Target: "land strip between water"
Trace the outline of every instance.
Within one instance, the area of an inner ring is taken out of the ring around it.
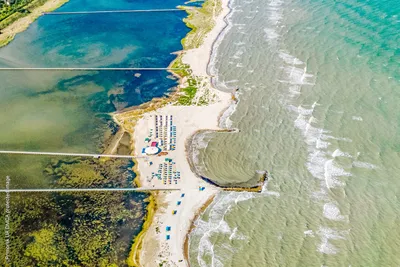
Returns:
[[[189,266],[189,261],[187,257],[188,235],[196,217],[207,205],[221,189],[203,180],[193,172],[188,161],[188,148],[192,135],[201,129],[220,130],[218,121],[223,111],[231,104],[234,99],[231,94],[219,91],[214,88],[207,70],[215,41],[226,26],[224,19],[230,11],[228,7],[228,0],[208,0],[199,8],[187,8],[188,16],[184,21],[188,27],[192,29],[182,41],[184,50],[177,53],[177,57],[169,67],[180,70],[173,71],[174,76],[179,77],[179,87],[167,98],[159,98],[145,104],[114,114],[115,121],[127,132],[133,137],[135,154],[139,155],[147,144],[143,141],[150,135],[155,116],[168,116],[173,117],[177,130],[176,150],[168,151],[168,155],[156,156],[146,159],[135,159],[135,166],[134,170],[138,175],[136,180],[138,185],[151,187],[162,186],[169,187],[168,183],[154,178],[155,166],[162,165],[165,160],[173,160],[182,175],[182,179],[176,180],[177,185],[181,188],[181,192],[159,192],[151,196],[148,212],[145,224],[142,231],[135,240],[128,260],[129,266]]]
[[[11,42],[17,34],[27,29],[31,23],[41,16],[46,12],[52,11],[60,7],[64,4],[70,0],[50,0],[43,2],[43,0],[36,0],[22,8],[27,11],[23,13],[16,12],[0,22],[0,47],[4,46]]]

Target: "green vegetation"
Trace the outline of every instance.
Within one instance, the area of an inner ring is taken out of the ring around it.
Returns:
[[[182,61],[182,55],[180,55],[171,63],[171,68],[179,68],[179,70],[174,70],[174,73],[180,77],[182,79],[186,77],[187,79],[188,77],[188,82],[189,86],[181,90],[182,95],[178,97],[177,103],[181,105],[191,105],[192,101],[196,94],[197,90],[197,84],[196,80],[192,77],[191,71],[188,64],[184,64]]]
[[[4,0],[0,0],[0,47],[7,45],[8,43],[12,41],[16,34],[24,30],[44,12],[53,10],[59,7],[69,0],[59,0],[55,2],[51,2],[51,5],[47,5],[45,10],[44,8],[40,9],[40,7],[44,6],[49,0],[14,0],[9,2],[14,2],[9,5],[4,3]],[[6,31],[5,28],[10,25],[18,22],[16,21],[24,17],[28,18],[19,24],[18,24],[11,30]]]
[[[201,45],[203,41],[205,36],[210,32],[215,25],[215,21],[213,18],[217,16],[222,10],[221,1],[217,0],[218,1],[205,1],[201,8],[194,7],[180,6],[180,8],[185,9],[189,16],[183,20],[188,28],[192,29],[182,41],[182,44],[185,50],[190,49],[197,48]]]
[[[181,78],[191,75],[191,72],[190,67],[188,64],[184,64],[182,61],[182,56],[181,54],[172,62],[171,67],[172,68],[177,68],[180,70],[174,70],[174,73],[180,77]]]
[[[192,101],[196,94],[197,90],[197,82],[195,79],[191,78],[189,78],[188,81],[188,85],[187,87],[182,89],[182,92],[184,92],[184,95],[180,96],[178,99],[178,103],[181,105],[191,105],[192,103]]]
[[[8,5],[2,0],[0,2],[0,29],[4,29],[4,28],[20,18],[21,18],[29,14],[33,9],[38,7],[42,5],[48,1],[49,0],[15,0],[12,4]]]
[[[215,25],[215,21],[213,18],[219,14],[222,11],[221,1],[206,1],[201,8],[184,6],[180,6],[178,7],[187,11],[188,15],[183,21],[191,30],[181,42],[184,50],[187,50],[197,48],[201,45],[205,37],[212,29]],[[189,105],[193,104],[193,100],[198,90],[199,85],[197,81],[201,78],[193,76],[191,72],[190,67],[182,62],[182,55],[179,55],[173,62],[171,65],[172,68],[185,68],[182,70],[175,70],[174,72],[182,79],[186,77],[189,85],[181,90],[182,95],[180,95],[177,101],[177,104],[182,105]],[[208,103],[207,96],[202,96],[196,104],[199,105],[205,105]]]
[[[11,194],[11,215],[10,266],[57,266],[61,267],[68,266],[107,267],[127,266],[126,261],[134,235],[138,235],[146,211],[143,202],[149,195],[141,193],[107,192],[71,192],[66,193],[31,193]],[[73,158],[74,159],[52,161],[43,173],[53,179],[54,187],[58,188],[83,187],[120,187],[130,185],[135,175],[131,170],[132,166],[127,166],[127,162],[119,159],[104,160]],[[0,231],[0,255],[5,255],[4,231]],[[4,228],[4,217],[0,221],[0,227]],[[5,266],[3,257],[0,262],[0,266]],[[4,211],[3,202],[0,206]]]

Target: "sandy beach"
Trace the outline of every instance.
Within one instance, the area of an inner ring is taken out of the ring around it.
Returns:
[[[228,0],[222,0],[223,11],[212,19],[216,21],[215,26],[205,37],[202,45],[198,48],[185,51],[182,60],[185,64],[189,64],[194,76],[202,77],[204,81],[197,93],[202,95],[205,91],[212,96],[208,105],[198,105],[182,106],[171,103],[159,109],[144,114],[134,128],[134,137],[135,155],[141,155],[145,147],[149,146],[149,142],[146,138],[152,139],[156,133],[155,120],[156,115],[159,122],[161,116],[164,121],[171,119],[171,126],[176,134],[175,149],[168,151],[168,155],[156,155],[137,159],[138,163],[137,170],[139,174],[141,186],[160,187],[177,187],[182,191],[170,192],[161,192],[156,197],[158,207],[155,214],[151,225],[145,234],[142,243],[139,257],[141,266],[188,266],[184,253],[184,244],[192,223],[198,211],[221,190],[203,181],[192,172],[187,157],[187,150],[188,142],[193,134],[200,130],[219,130],[219,117],[232,101],[231,94],[219,91],[212,87],[210,78],[207,73],[207,69],[214,42],[226,25],[223,18],[229,13]],[[167,166],[174,174],[174,178],[169,178],[168,174],[164,175],[164,169],[160,166]],[[180,87],[184,87],[185,79],[182,79]],[[177,179],[175,173],[179,173]]]
[[[19,19],[13,23],[2,30],[0,36],[0,47],[4,46],[14,39],[15,35],[27,29],[32,22],[33,22],[45,12],[53,11],[70,0],[49,0],[43,5],[35,9],[28,15]]]

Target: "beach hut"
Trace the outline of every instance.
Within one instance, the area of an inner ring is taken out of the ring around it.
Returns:
[[[150,146],[152,147],[147,147],[145,150],[145,154],[150,155],[155,155],[159,153],[160,151],[161,153],[161,149],[159,149],[159,148],[155,146]]]

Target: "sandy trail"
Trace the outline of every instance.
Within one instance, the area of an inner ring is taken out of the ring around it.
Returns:
[[[189,64],[194,76],[198,76],[203,80],[200,91],[208,90],[213,96],[213,102],[206,106],[180,106],[168,105],[155,111],[145,114],[137,123],[134,130],[135,151],[136,155],[141,155],[142,149],[148,144],[144,141],[149,135],[150,128],[154,128],[155,115],[172,115],[176,129],[176,150],[168,152],[167,156],[156,156],[150,157],[151,165],[144,159],[138,159],[138,168],[142,186],[166,186],[177,186],[183,189],[179,192],[160,193],[156,199],[159,207],[155,214],[152,224],[144,236],[140,258],[141,266],[158,266],[162,263],[166,266],[188,266],[184,256],[184,243],[192,222],[198,212],[206,202],[221,190],[205,182],[193,173],[187,159],[186,144],[193,134],[200,130],[219,130],[219,118],[221,114],[231,103],[231,94],[219,91],[211,86],[210,78],[207,73],[207,69],[214,42],[226,25],[224,18],[229,13],[228,0],[222,0],[223,11],[215,18],[216,24],[212,31],[207,34],[202,45],[198,48],[185,51],[182,60],[185,64]],[[181,177],[176,185],[164,185],[162,181],[156,178],[152,178],[152,173],[157,173],[159,164],[165,163],[165,157],[173,159],[175,169],[181,173]],[[202,192],[199,187],[206,187]],[[172,227],[168,232],[166,226]],[[176,215],[172,214],[175,209]],[[170,239],[166,240],[169,234]]]

